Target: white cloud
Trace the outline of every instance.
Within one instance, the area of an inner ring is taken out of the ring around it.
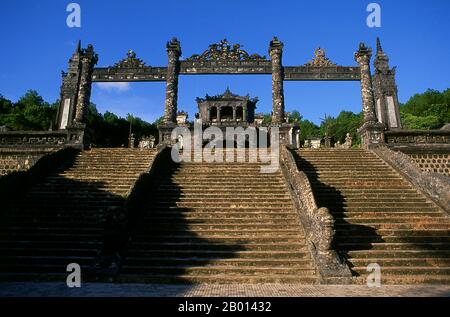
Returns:
[[[123,92],[128,91],[130,88],[130,86],[128,82],[103,82],[95,84],[102,90],[108,91]]]

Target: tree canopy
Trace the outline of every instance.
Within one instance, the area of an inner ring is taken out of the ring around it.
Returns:
[[[450,89],[440,92],[436,90],[429,89],[425,93],[417,94],[410,98],[405,104],[400,107],[401,120],[404,128],[409,129],[420,129],[424,130],[433,129],[438,129],[450,122]]]
[[[161,121],[162,117],[151,124],[129,113],[126,118],[122,118],[113,113],[108,111],[103,114],[99,113],[95,104],[91,103],[88,108],[87,123],[92,135],[92,143],[97,146],[110,147],[128,146],[128,141],[131,121],[132,132],[138,140],[143,137],[152,135],[158,137],[157,124]],[[13,130],[47,130],[51,128],[56,116],[58,101],[51,104],[47,102],[34,90],[29,90],[16,103],[4,98],[0,93],[0,126],[7,126]],[[400,106],[401,121],[404,128],[425,130],[432,129],[438,129],[450,122],[450,88],[442,92],[430,89],[425,92],[413,96],[404,104]],[[300,124],[302,142],[308,138],[330,136],[334,142],[344,142],[347,133],[351,134],[356,145],[360,142],[357,130],[363,123],[363,113],[354,113],[350,111],[342,111],[337,117],[325,116],[319,126],[312,122],[303,118],[299,111],[295,110],[290,113],[289,122]],[[264,124],[271,123],[271,114],[264,114]]]
[[[155,123],[149,123],[128,113],[127,118],[122,118],[108,111],[103,114],[99,113],[95,104],[91,103],[88,108],[87,121],[87,125],[92,135],[91,142],[97,146],[110,147],[128,146],[128,142],[130,127],[130,121],[132,126],[132,132],[137,139],[152,135],[156,137],[158,134],[157,128]],[[6,126],[12,130],[21,131],[33,130],[36,131],[42,131],[49,130],[54,122],[56,116],[58,101],[52,104],[45,102],[41,96],[34,90],[29,90],[18,101],[14,103],[0,95],[0,126]]]

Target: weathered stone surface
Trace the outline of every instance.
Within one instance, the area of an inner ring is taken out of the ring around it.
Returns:
[[[349,269],[345,264],[341,263],[338,256],[332,247],[333,239],[335,234],[334,223],[334,219],[327,208],[318,208],[311,185],[306,175],[297,164],[291,152],[286,146],[282,146],[281,151],[281,166],[290,189],[293,195],[296,206],[307,235],[311,250],[316,266],[320,273],[324,283],[348,282],[351,276]]]
[[[165,108],[165,112],[164,119],[165,123],[176,123],[177,108],[178,90],[178,80],[180,68],[179,59],[182,53],[181,51],[180,42],[175,38],[167,43],[168,63],[166,81],[166,91]]]
[[[408,155],[416,164],[422,171],[440,174],[445,176],[450,177],[450,154],[436,153],[437,154],[429,153],[427,154],[410,154]]]
[[[370,67],[370,60],[372,55],[372,51],[370,48],[366,47],[364,43],[361,43],[359,49],[355,54],[355,61],[359,64],[360,68],[361,76],[361,83],[362,105],[364,117],[364,122],[376,122],[376,117],[374,111],[374,99]]]
[[[389,66],[389,58],[382,49],[380,40],[377,37],[377,53],[374,61],[375,71],[373,76],[374,96],[377,103],[377,115],[378,121],[385,124],[388,129],[400,129],[401,127],[398,96],[398,91],[395,79],[396,71],[395,67],[391,69]]]
[[[422,171],[407,154],[399,152],[395,152],[386,147],[383,146],[372,149],[377,155],[391,166],[402,175],[418,189],[422,191],[448,213],[450,214],[450,178],[439,174]]]
[[[365,284],[371,273],[367,266],[376,262],[381,268],[381,283],[387,284],[449,283],[449,242],[450,216],[428,197],[422,193],[400,173],[395,170],[373,152],[361,149],[326,149],[316,150],[302,149],[297,152],[298,165],[302,166],[311,184],[318,206],[328,207],[334,219],[334,236],[333,247],[348,264],[353,274],[355,283]]]
[[[269,52],[272,63],[272,124],[280,124],[285,121],[284,106],[284,99],[283,76],[282,56],[284,44],[275,37],[270,43]]]

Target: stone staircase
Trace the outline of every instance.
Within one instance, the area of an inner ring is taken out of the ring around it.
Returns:
[[[398,284],[409,283],[450,283],[450,217],[426,197],[415,189],[394,170],[372,152],[360,149],[352,150],[331,149],[327,150],[303,150],[297,151],[297,163],[300,169],[306,173],[311,182],[314,194],[320,207],[328,207],[334,216],[336,233],[335,248],[342,257],[346,259],[358,283],[365,283],[368,275],[367,266],[372,263],[381,265],[382,283]]]
[[[67,264],[72,263],[79,263],[83,269],[89,268],[97,257],[101,244],[103,232],[102,222],[105,211],[109,208],[123,204],[127,193],[140,173],[144,172],[149,166],[155,155],[156,150],[118,149],[94,149],[89,151],[81,152],[76,158],[73,166],[60,168],[32,188],[23,200],[17,202],[7,213],[6,222],[0,229],[0,280],[22,280],[37,279],[44,280],[65,279]]]
[[[260,174],[260,163],[203,163],[175,163],[166,177],[163,178],[153,201],[148,201],[145,207],[144,217],[130,246],[118,281],[125,282],[202,283],[315,283],[318,279],[305,240],[305,235],[297,215],[293,208],[293,203],[281,171],[271,174]]]

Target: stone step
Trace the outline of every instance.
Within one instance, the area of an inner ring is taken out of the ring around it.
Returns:
[[[450,237],[444,234],[438,235],[427,235],[423,234],[415,236],[405,235],[384,236],[376,235],[375,233],[363,235],[349,235],[339,232],[337,232],[334,240],[338,250],[341,244],[355,243],[353,244],[360,243],[361,248],[365,249],[373,243],[415,243],[423,245],[429,243],[437,243],[441,242],[445,243],[450,242]]]
[[[161,189],[158,193],[158,199],[164,200],[168,199],[173,200],[187,201],[200,199],[201,200],[207,200],[228,199],[226,200],[235,199],[239,199],[237,200],[245,199],[249,200],[255,197],[259,199],[269,199],[273,200],[278,199],[292,199],[286,192],[271,193],[267,192],[253,194],[251,198],[249,196],[250,193],[236,192],[228,192],[223,193],[211,192],[207,192],[199,193],[194,195],[183,193],[167,192]]]
[[[442,217],[443,215],[440,210],[436,209],[436,211],[405,211],[383,212],[366,212],[362,211],[354,212],[349,212],[340,210],[340,211],[330,211],[335,219],[358,219],[367,217],[368,218],[377,219],[384,218],[388,219],[393,218],[406,218],[410,217],[414,218],[418,217],[418,218],[422,219],[422,217]]]
[[[441,285],[446,285],[450,284],[450,276],[444,275],[432,275],[424,274],[404,275],[395,275],[383,273],[381,277],[381,285],[399,285],[406,284],[404,285],[419,284],[430,285],[432,284]],[[364,274],[359,277],[354,278],[355,284],[362,284],[366,285],[367,281],[367,272],[364,276]]]
[[[37,232],[45,233],[52,232],[56,233],[61,232],[70,233],[68,232],[87,234],[99,234],[103,232],[103,229],[100,227],[67,227],[69,226],[59,227],[55,226],[49,227],[45,227],[40,224],[35,224],[35,226],[8,226],[8,230],[14,231],[14,233],[19,233],[23,232],[28,233],[39,233]]]
[[[148,253],[147,249],[156,251],[179,250],[183,251],[188,250],[196,251],[199,250],[203,251],[207,249],[211,251],[220,251],[225,249],[229,251],[270,251],[274,250],[283,251],[300,251],[308,253],[307,247],[305,246],[304,241],[296,242],[287,242],[259,241],[251,243],[249,242],[244,245],[238,244],[231,242],[226,243],[224,242],[219,243],[210,241],[196,242],[183,241],[179,242],[152,242],[134,243],[135,247],[128,250],[129,254]]]
[[[335,225],[367,225],[367,226],[388,224],[391,225],[414,225],[422,223],[429,224],[450,224],[450,218],[446,217],[441,217],[443,216],[437,212],[437,216],[433,217],[418,215],[420,216],[412,217],[409,215],[402,217],[396,217],[388,216],[384,215],[379,217],[363,218],[335,218]]]
[[[246,275],[241,273],[233,274],[229,273],[223,274],[206,275],[162,274],[152,274],[146,271],[145,275],[137,274],[129,274],[123,273],[119,275],[118,282],[123,283],[153,283],[194,284],[198,283],[209,284],[258,284],[262,283],[279,284],[314,284],[317,280],[316,276],[308,274],[304,276],[298,274],[288,275],[285,274],[281,275],[272,274],[256,275]]]
[[[1,254],[0,258],[7,256],[22,256],[38,255],[44,257],[50,257],[54,256],[59,257],[72,256],[76,255],[77,256],[93,258],[98,255],[98,251],[94,248],[54,248],[50,247],[42,248],[38,248],[36,247],[31,250],[29,248],[23,247],[14,246],[3,249],[1,245],[0,246]]]
[[[243,245],[260,244],[273,244],[275,248],[280,243],[305,243],[305,237],[299,233],[297,234],[285,234],[281,236],[275,236],[271,234],[256,234],[258,235],[242,233],[241,235],[228,235],[227,233],[215,234],[216,235],[197,233],[176,232],[174,233],[160,233],[162,234],[141,233],[133,238],[133,245],[129,248],[133,249],[136,246],[146,249],[156,243],[208,243],[214,247],[215,245],[222,246],[231,244],[243,247]]]
[[[361,250],[370,250],[371,252],[384,250],[388,251],[387,256],[391,256],[396,251],[404,252],[412,250],[414,251],[433,250],[441,250],[446,251],[450,250],[450,239],[446,242],[435,242],[409,243],[405,242],[391,243],[388,242],[374,243],[357,242],[339,243],[339,249],[343,253],[356,251]],[[358,257],[365,256],[373,256],[368,253],[357,253]],[[380,257],[379,255],[376,256]]]
[[[297,215],[291,212],[287,212],[283,209],[277,210],[269,209],[271,210],[254,210],[250,211],[246,210],[244,214],[240,210],[232,211],[226,211],[228,210],[220,211],[211,211],[178,209],[179,210],[161,210],[159,211],[155,210],[150,212],[152,213],[143,218],[151,220],[155,217],[165,217],[184,219],[209,219],[213,218],[222,219],[229,219],[227,218],[236,219],[297,219]]]
[[[377,223],[355,224],[351,222],[347,223],[336,223],[335,228],[344,232],[347,230],[353,230],[358,231],[361,226],[366,226],[377,230],[377,232],[382,229],[391,230],[419,230],[440,229],[444,230],[448,229],[450,223],[449,221],[441,223],[437,222],[429,222],[421,221],[423,222],[411,223],[391,223],[387,222],[381,223]]]
[[[353,250],[345,252],[345,257],[348,259],[363,259],[370,258],[383,259],[387,258],[406,259],[442,258],[450,259],[450,250],[446,249],[444,250],[424,249],[419,250]]]
[[[413,266],[397,266],[399,267],[393,266],[383,266],[382,269],[382,274],[386,274],[409,275],[409,274],[414,275],[418,274],[437,275],[450,275],[450,266],[431,267]],[[367,266],[361,267],[357,267],[355,266],[350,269],[360,275],[367,274]]]
[[[280,228],[275,229],[225,229],[217,230],[205,229],[203,230],[199,229],[195,231],[195,235],[202,238],[207,239],[214,238],[220,238],[222,239],[226,237],[244,239],[248,240],[255,236],[263,238],[269,238],[273,235],[279,237],[295,239],[302,239],[302,232],[299,230],[283,230]],[[153,236],[158,235],[164,235],[168,236],[172,235],[174,237],[185,235],[187,233],[186,230],[173,230],[161,228],[156,229],[152,227],[151,233],[145,236],[141,234],[136,236],[136,241],[139,241],[139,239],[146,239]]]
[[[215,260],[227,259],[240,260],[243,262],[250,262],[255,259],[264,260],[271,260],[275,259],[279,262],[282,260],[289,262],[297,259],[308,260],[310,256],[308,251],[302,249],[294,251],[274,249],[261,251],[246,251],[236,250],[234,247],[227,250],[227,246],[220,245],[222,249],[218,250],[217,249],[193,250],[185,249],[183,250],[171,249],[163,251],[161,250],[143,250],[140,252],[130,252],[126,258],[126,262],[129,263],[129,258],[134,264],[138,261],[152,261],[153,258],[162,258],[167,259],[179,257],[200,258],[209,258],[210,261]]]
[[[366,209],[368,205],[371,206],[375,205],[377,209],[394,208],[409,208],[413,207],[415,209],[419,208],[424,210],[429,209],[436,208],[436,206],[429,202],[421,202],[399,201],[392,201],[388,202],[378,201],[371,203],[370,202],[356,201],[338,202],[330,200],[324,200],[320,199],[322,200],[318,200],[322,205],[334,206],[330,208],[339,209],[344,209],[348,210],[358,208]]]
[[[3,239],[9,238],[17,240],[32,240],[37,239],[44,240],[48,240],[52,238],[57,239],[69,239],[67,240],[76,239],[88,239],[92,241],[95,240],[100,241],[103,235],[99,234],[95,234],[89,233],[84,234],[76,232],[76,236],[74,233],[65,233],[41,232],[30,232],[10,232],[6,233],[4,232],[0,232],[0,238]]]
[[[312,268],[304,267],[274,267],[272,266],[268,267],[242,266],[237,267],[224,265],[222,266],[216,265],[194,267],[189,265],[183,266],[184,265],[160,266],[155,266],[145,265],[141,266],[137,265],[128,265],[125,263],[122,269],[122,274],[126,274],[130,272],[137,273],[143,273],[150,272],[153,274],[167,274],[176,275],[180,274],[187,275],[191,274],[194,275],[218,275],[216,274],[225,275],[231,274],[246,275],[263,275],[267,274],[286,275],[295,275],[297,274],[301,276],[312,275],[316,272]]]
[[[450,267],[450,258],[422,258],[418,259],[414,258],[407,258],[401,259],[394,257],[396,258],[382,258],[384,259],[376,258],[352,259],[352,265],[358,267],[367,266],[372,263],[376,263],[381,266],[382,270],[386,268],[393,267],[428,267],[433,268],[437,266],[445,266]],[[396,254],[391,254],[394,256]]]
[[[343,208],[344,207],[335,206],[331,212],[333,213],[337,213],[341,211],[347,212],[379,212],[384,213],[391,212],[389,213],[404,212],[437,212],[441,210],[437,206],[433,207],[427,207],[405,206],[389,206],[385,207],[369,206],[351,207],[347,207]],[[330,208],[333,208],[331,205]]]
[[[0,240],[0,249],[5,250],[10,250],[13,248],[22,248],[25,250],[35,249],[40,249],[47,248],[50,250],[61,248],[68,249],[79,248],[96,250],[101,247],[101,240],[85,240],[69,239],[64,240],[60,239],[56,240],[51,237],[38,237],[30,239],[23,239],[25,240],[17,239],[12,241],[4,240]]]
[[[144,221],[147,220],[155,224],[165,224],[169,223],[175,226],[179,226],[195,224],[210,225],[227,225],[244,224],[249,226],[262,225],[279,225],[296,224],[300,221],[295,217],[291,218],[272,218],[268,217],[252,218],[239,218],[233,217],[235,218],[227,217],[229,218],[213,217],[208,218],[202,217],[194,217],[184,218],[180,219],[179,217],[149,217],[144,219]]]
[[[33,254],[28,254],[21,256],[17,255],[11,256],[0,256],[0,269],[8,266],[12,268],[16,267],[22,267],[37,266],[49,264],[56,266],[60,265],[61,269],[65,269],[66,266],[71,263],[86,264],[93,263],[97,255],[85,256],[78,256],[80,255],[73,256],[66,254],[59,256],[51,255],[47,255],[41,256]]]
[[[181,230],[196,231],[216,231],[241,230],[255,230],[261,232],[267,230],[282,230],[295,232],[299,225],[299,224],[294,222],[291,224],[281,223],[269,224],[265,224],[256,222],[246,223],[243,222],[236,224],[237,223],[229,224],[225,220],[220,223],[211,223],[207,224],[203,223],[165,223],[153,221],[145,226],[149,230],[153,230],[157,232],[165,230],[172,231],[170,230],[177,231]]]

